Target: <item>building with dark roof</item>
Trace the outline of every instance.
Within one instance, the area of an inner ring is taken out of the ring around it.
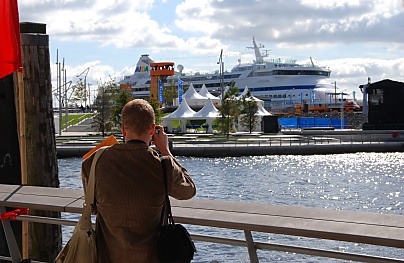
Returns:
[[[368,96],[367,98],[368,102],[368,122],[362,125],[364,130],[404,130],[404,83],[387,79],[370,84],[368,84],[366,88]],[[364,85],[359,86],[363,92],[364,88]]]

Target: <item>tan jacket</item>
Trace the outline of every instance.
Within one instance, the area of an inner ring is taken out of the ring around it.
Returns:
[[[145,144],[119,144],[106,149],[99,159],[96,167],[95,192],[97,218],[96,223],[98,262],[102,263],[123,262],[149,263],[158,262],[156,251],[157,234],[161,213],[165,198],[165,192],[162,167],[158,154]],[[169,195],[177,199],[189,199],[195,195],[196,191],[195,185],[187,171],[172,157],[164,157],[167,170]],[[82,162],[82,177],[85,192],[92,161],[94,154]]]

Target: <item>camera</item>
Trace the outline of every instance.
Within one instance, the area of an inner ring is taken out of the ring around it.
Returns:
[[[160,129],[156,128],[155,129],[155,134],[159,134],[160,133]]]

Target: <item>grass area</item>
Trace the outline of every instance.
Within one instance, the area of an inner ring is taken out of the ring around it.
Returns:
[[[72,113],[68,115],[68,126],[75,125],[84,120],[92,117],[96,114],[94,113]],[[62,117],[62,129],[65,129],[66,127],[66,117],[64,114]]]

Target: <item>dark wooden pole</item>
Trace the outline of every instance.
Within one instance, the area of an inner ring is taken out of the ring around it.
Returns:
[[[56,153],[55,132],[52,104],[52,91],[50,69],[49,42],[49,37],[46,33],[46,25],[42,24],[28,23],[21,23],[21,36],[25,106],[26,157],[27,161],[27,185],[54,187],[59,187],[58,170]],[[34,260],[49,262],[53,261],[61,247],[61,230],[60,226],[45,224],[30,223],[29,228],[29,257]],[[60,217],[60,213],[36,211],[31,211],[29,214],[43,216]],[[16,95],[19,90],[15,90]]]

